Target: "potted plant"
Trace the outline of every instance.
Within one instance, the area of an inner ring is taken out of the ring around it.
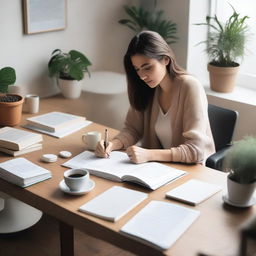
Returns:
[[[251,205],[255,203],[255,199],[253,196],[256,184],[256,138],[247,136],[242,140],[235,143],[228,152],[224,160],[224,167],[226,171],[229,171],[227,185],[228,190],[228,194],[227,199],[230,204],[241,207],[246,207]]]
[[[48,63],[48,68],[50,77],[57,77],[57,82],[64,97],[69,98],[78,98],[81,93],[81,83],[77,82],[84,78],[84,73],[86,72],[90,75],[88,68],[91,64],[85,55],[78,51],[72,50],[67,53],[62,52],[60,49],[55,49],[52,53],[51,57]]]
[[[8,94],[8,86],[12,84],[16,81],[16,74],[14,69],[10,67],[5,67],[0,70],[0,125],[3,126],[14,126],[18,124],[20,122],[21,118],[22,110],[22,106],[24,99],[21,95],[13,94]]]
[[[130,6],[126,6],[125,4],[124,9],[126,13],[130,18],[131,19],[123,19],[119,20],[119,23],[128,27],[137,33],[143,30],[151,30],[157,32],[165,39],[168,44],[175,43],[178,38],[176,36],[177,28],[177,24],[169,20],[165,20],[162,16],[164,12],[162,10],[150,12],[146,10],[142,7]]]
[[[236,78],[240,65],[238,61],[242,59],[244,55],[245,51],[245,46],[247,37],[248,27],[246,23],[247,16],[240,17],[240,13],[239,15],[231,5],[233,11],[232,15],[228,18],[226,22],[222,23],[215,14],[215,17],[206,16],[206,23],[200,23],[195,25],[206,25],[209,30],[207,40],[202,42],[207,44],[206,51],[208,55],[210,60],[208,65],[208,69],[210,78],[210,86],[212,90],[219,92],[232,92],[235,84]]]

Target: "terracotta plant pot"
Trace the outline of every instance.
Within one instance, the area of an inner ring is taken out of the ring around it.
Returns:
[[[208,63],[208,68],[210,80],[210,86],[213,91],[220,92],[228,93],[233,91],[235,84],[238,71],[240,66],[234,67],[220,67],[209,64]]]
[[[22,96],[15,94],[7,94],[6,96],[15,96],[18,100],[17,101],[9,102],[4,102],[0,101],[0,126],[14,126],[20,123],[21,119],[22,111],[22,106],[24,99]],[[0,98],[5,96],[5,95],[4,94],[0,94]]]

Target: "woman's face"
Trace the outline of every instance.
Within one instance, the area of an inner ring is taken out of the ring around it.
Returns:
[[[141,80],[143,80],[149,87],[154,88],[161,83],[161,82],[167,73],[166,65],[169,63],[169,59],[166,57],[159,61],[156,59],[147,57],[147,56],[139,54],[137,54],[133,56],[132,55],[131,60],[132,64],[134,68]]]

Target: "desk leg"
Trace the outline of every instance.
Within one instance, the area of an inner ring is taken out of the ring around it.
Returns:
[[[60,242],[61,256],[74,256],[74,232],[73,227],[63,222],[59,221],[60,238]]]

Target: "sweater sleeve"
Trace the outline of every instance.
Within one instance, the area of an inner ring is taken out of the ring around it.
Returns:
[[[123,144],[125,149],[130,146],[135,144],[141,139],[143,131],[143,123],[144,117],[142,112],[138,111],[137,111],[131,107],[130,107],[127,114],[125,122],[124,127],[120,132],[120,133],[116,135],[114,139],[119,139]]]
[[[176,147],[171,148],[172,161],[176,162],[193,163],[203,163],[205,160],[208,152],[213,150],[213,143],[211,135],[209,133],[208,106],[207,99],[203,88],[200,83],[195,79],[186,81],[182,86],[182,100],[180,103],[181,105],[183,100],[183,126],[182,135],[184,143],[183,143]]]

